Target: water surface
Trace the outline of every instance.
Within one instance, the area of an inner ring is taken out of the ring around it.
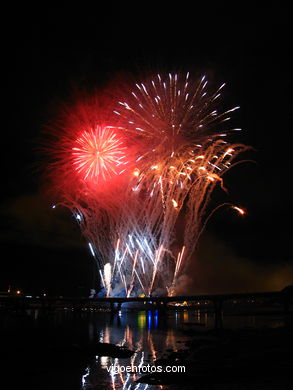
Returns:
[[[187,348],[186,343],[190,338],[190,330],[195,329],[198,334],[204,334],[214,326],[214,314],[200,310],[190,309],[180,309],[161,312],[157,310],[139,310],[131,311],[123,310],[115,314],[109,312],[88,310],[77,312],[70,310],[61,310],[55,313],[47,314],[37,310],[28,311],[25,315],[13,315],[1,317],[1,333],[2,357],[5,353],[4,375],[10,384],[9,388],[19,388],[19,386],[12,387],[20,381],[23,387],[33,389],[50,389],[115,390],[128,389],[126,390],[191,389],[193,385],[181,384],[161,386],[135,382],[145,373],[133,373],[135,367],[153,367],[156,361],[164,359],[173,352],[179,352]],[[273,327],[283,326],[282,317],[254,316],[225,316],[224,321],[225,328],[236,329],[240,328]],[[135,351],[130,358],[117,358],[99,355],[89,356],[77,353],[79,347],[90,344],[94,345],[98,343],[110,343]],[[109,372],[111,367],[115,367],[115,372]],[[127,372],[126,366],[130,368],[132,372]]]

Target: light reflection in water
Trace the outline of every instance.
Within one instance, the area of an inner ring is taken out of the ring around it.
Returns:
[[[167,327],[166,322],[161,322],[166,320],[166,313],[162,314],[157,310],[145,310],[130,314],[123,312],[121,316],[121,328],[116,328],[115,321],[106,324],[103,328],[98,331],[97,340],[102,343],[110,343],[133,350],[134,354],[129,358],[120,359],[103,356],[96,356],[95,362],[87,368],[82,378],[82,390],[88,390],[93,388],[97,389],[128,390],[145,390],[162,389],[165,387],[151,385],[140,383],[135,383],[136,379],[148,373],[135,373],[136,367],[141,367],[149,365],[153,365],[156,360],[162,357],[166,350],[170,350],[177,351],[176,342],[179,339],[187,339],[183,335],[176,330],[176,325],[171,327]],[[131,373],[125,371],[127,366],[131,367]],[[111,366],[116,370],[110,371]]]
[[[158,326],[158,310],[156,310],[154,314],[154,325],[156,329]]]
[[[144,329],[146,326],[146,318],[145,311],[139,311],[138,314],[138,325],[140,329]]]
[[[200,332],[214,327],[214,316],[212,312],[208,312],[200,307],[185,308],[171,308],[165,312],[153,310],[128,313],[123,309],[120,315],[103,311],[91,312],[87,311],[57,310],[51,313],[41,309],[28,310],[25,316],[14,315],[2,316],[0,324],[3,343],[0,347],[5,351],[9,351],[8,356],[12,355],[10,347],[13,340],[19,352],[22,341],[28,350],[27,344],[38,351],[34,364],[40,364],[40,378],[49,380],[41,386],[44,390],[54,382],[68,381],[66,388],[76,388],[81,386],[85,390],[114,390],[133,390],[136,386],[137,390],[151,390],[159,388],[135,383],[140,374],[135,375],[127,372],[112,375],[106,370],[113,364],[123,366],[144,366],[151,364],[154,360],[166,357],[165,352],[178,350],[184,343],[184,337],[177,331],[181,328],[188,330],[195,329]],[[224,328],[228,329],[272,327],[284,326],[288,320],[282,314],[266,315],[243,315],[233,312],[224,314]],[[128,359],[116,359],[100,355],[96,357],[87,352],[80,354],[77,348],[89,345],[91,349],[97,342],[108,343],[124,346],[136,352]],[[63,360],[67,368],[61,372],[58,365],[58,371],[50,367],[57,367],[57,357]],[[21,359],[21,364],[32,364],[28,359]],[[16,359],[13,363],[13,370],[17,362],[18,353],[15,353]],[[9,360],[4,359],[4,364],[10,364]],[[62,355],[58,356],[60,350]],[[48,362],[47,366],[44,361]],[[38,372],[39,368],[34,371]]]
[[[183,321],[184,323],[188,322],[188,318],[189,318],[188,314],[188,310],[185,309],[183,313]]]
[[[142,367],[153,364],[157,359],[164,358],[165,352],[178,351],[179,346],[177,341],[181,340],[180,349],[184,344],[185,338],[179,328],[191,329],[195,326],[198,331],[214,328],[213,313],[209,313],[198,308],[194,310],[188,309],[164,312],[156,310],[143,310],[129,313],[124,311],[113,316],[106,313],[92,324],[88,334],[91,341],[97,340],[102,343],[110,343],[133,350],[134,354],[129,358],[118,359],[105,356],[97,356],[94,362],[87,367],[81,379],[83,390],[93,389],[98,390],[149,390],[168,389],[165,387],[136,383],[135,381],[148,373],[134,373],[135,367]],[[264,319],[252,316],[226,316],[224,325],[231,328],[236,328],[248,326],[255,327],[268,323],[272,326],[283,325],[280,321]],[[109,369],[112,365],[117,368],[131,367],[132,372],[111,373]],[[96,337],[91,336],[94,330]]]
[[[152,311],[149,310],[147,316],[147,320],[148,328],[149,330],[152,326]]]

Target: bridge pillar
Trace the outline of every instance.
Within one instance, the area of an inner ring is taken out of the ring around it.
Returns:
[[[283,309],[284,323],[285,327],[287,327],[291,329],[293,326],[293,314],[290,310],[292,298],[289,294],[283,293],[282,299],[283,303]]]
[[[167,310],[168,306],[167,305],[167,301],[163,301],[163,304],[159,306],[160,310],[164,312]]]
[[[223,327],[223,313],[222,308],[223,300],[220,298],[216,298],[218,299],[213,300],[214,308],[214,325],[215,329],[222,329]]]
[[[289,295],[285,294],[284,293],[283,300],[283,311],[285,316],[288,316],[290,309],[290,299]]]
[[[122,302],[110,302],[110,309],[112,313],[113,313],[117,312],[121,310]]]

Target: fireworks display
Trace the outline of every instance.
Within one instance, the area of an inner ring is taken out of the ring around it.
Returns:
[[[113,174],[117,174],[118,172],[117,168],[122,164],[125,157],[122,146],[123,144],[122,140],[118,139],[114,131],[106,127],[97,126],[89,131],[84,131],[79,138],[75,142],[77,146],[72,148],[74,159],[73,165],[74,164],[77,171],[82,174],[84,180],[98,181],[102,179],[105,180]]]
[[[131,295],[176,295],[176,285],[194,251],[200,235],[209,217],[207,207],[214,188],[219,185],[225,191],[223,176],[237,161],[237,156],[247,148],[243,144],[228,144],[226,136],[240,129],[229,126],[230,114],[240,107],[218,111],[219,101],[224,84],[212,92],[208,86],[208,82],[204,76],[198,81],[192,81],[188,72],[184,75],[178,74],[157,75],[122,91],[107,121],[98,115],[85,115],[84,120],[74,124],[74,131],[67,127],[65,133],[54,145],[54,150],[58,150],[52,169],[58,191],[58,202],[71,210],[88,242],[90,250],[96,261],[106,296]],[[241,215],[245,212],[239,207],[231,205]]]

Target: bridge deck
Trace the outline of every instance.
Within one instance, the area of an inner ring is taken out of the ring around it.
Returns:
[[[120,310],[122,304],[129,302],[141,302],[142,304],[146,302],[157,304],[156,308],[163,310],[167,310],[167,303],[195,302],[208,301],[212,303],[213,307],[215,322],[215,328],[221,328],[223,324],[222,322],[223,316],[223,302],[230,300],[240,300],[262,298],[266,298],[276,300],[282,304],[284,308],[284,315],[289,313],[292,300],[292,290],[288,291],[284,290],[282,291],[245,293],[193,295],[168,297],[104,297],[106,298],[99,297],[95,298],[83,297],[28,297],[17,295],[0,295],[0,307],[8,310],[25,310],[31,308],[42,308],[48,310],[54,310],[54,308],[70,306],[77,308],[81,308],[92,307],[100,303],[109,303],[112,312]]]

